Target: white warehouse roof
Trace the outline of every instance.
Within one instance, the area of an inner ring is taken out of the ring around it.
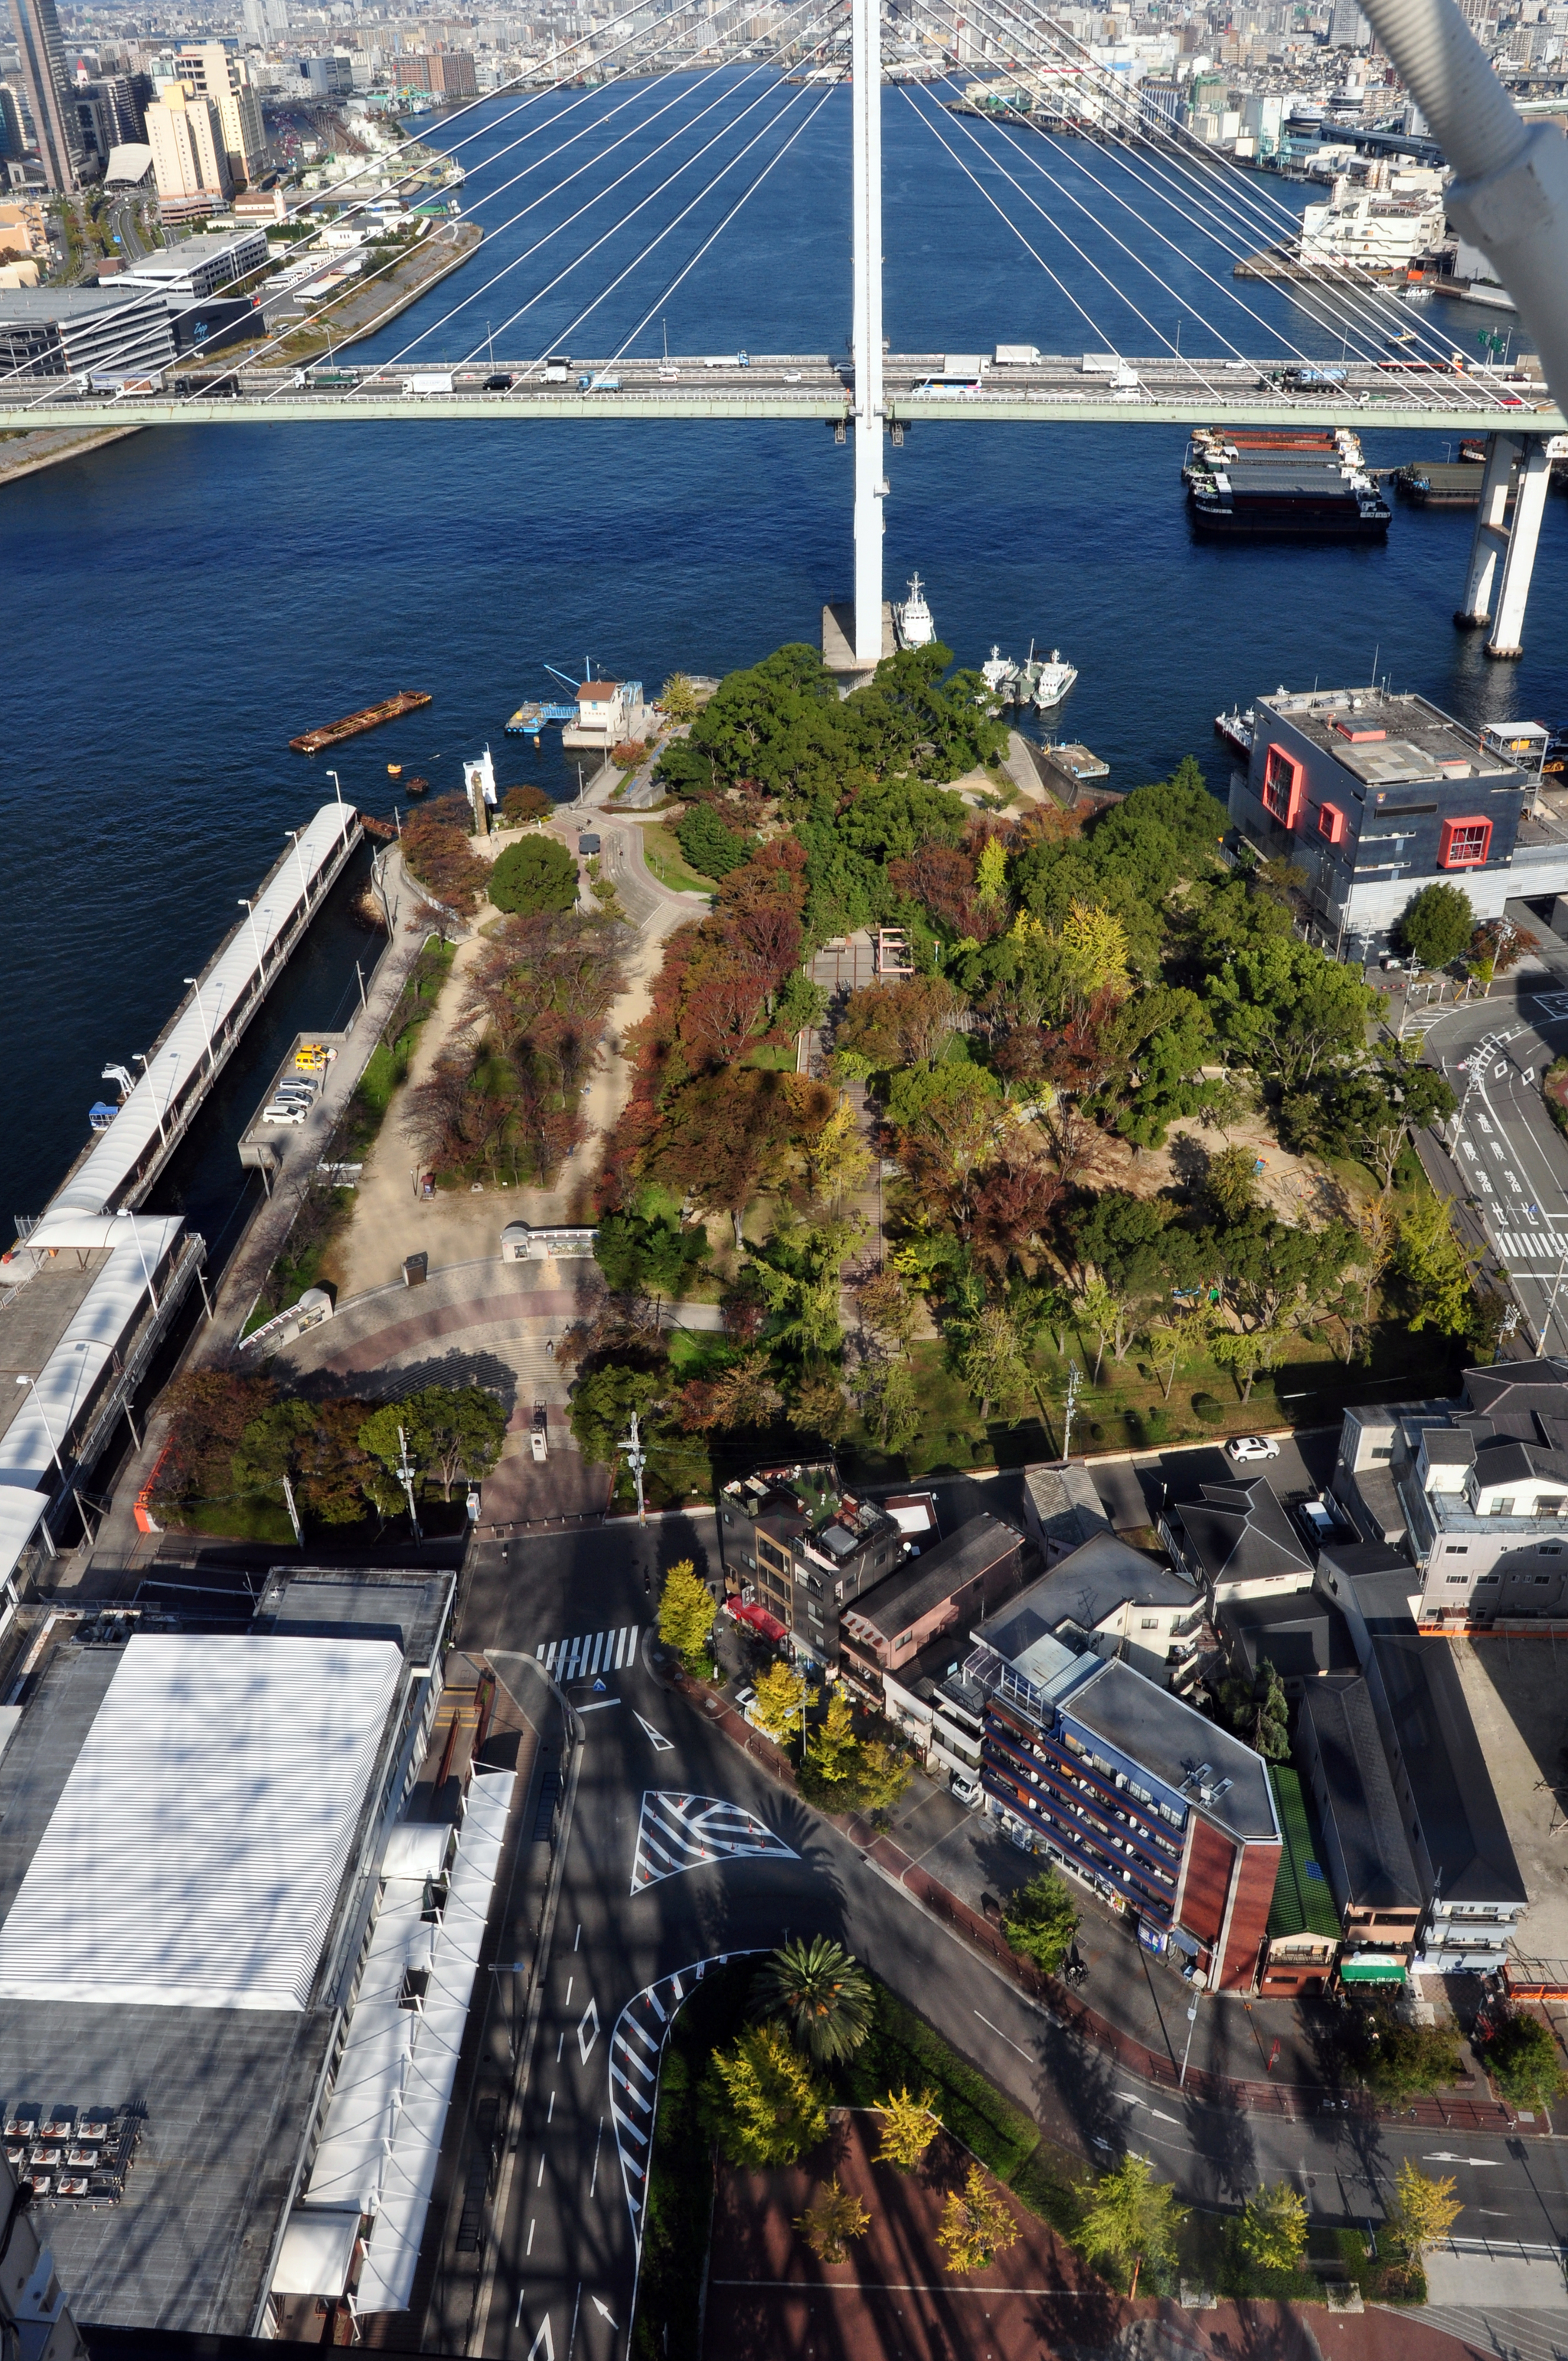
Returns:
[[[402,1653],[394,1642],[141,1633],[130,1640],[0,1931],[0,1996],[65,2002],[289,2011],[306,2007],[400,1677]]]

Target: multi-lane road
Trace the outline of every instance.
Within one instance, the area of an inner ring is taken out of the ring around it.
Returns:
[[[1542,1100],[1541,1078],[1556,1058],[1568,1050],[1568,988],[1537,969],[1484,1002],[1475,1002],[1440,1016],[1426,1032],[1425,1057],[1444,1072],[1461,1103],[1455,1117],[1440,1128],[1449,1161],[1446,1175],[1461,1193],[1500,1271],[1510,1279],[1530,1341],[1547,1352],[1568,1352],[1568,1141],[1555,1127]]]
[[[499,423],[557,418],[761,418],[846,423],[858,399],[852,363],[832,355],[690,355],[656,358],[576,359],[553,368],[541,357],[507,361],[400,359],[376,366],[337,361],[304,370],[237,363],[230,372],[217,351],[205,358],[229,379],[214,398],[196,386],[182,393],[178,381],[189,360],[169,372],[170,391],[139,378],[118,393],[70,378],[0,382],[7,431],[89,418],[108,408],[136,424],[463,418]],[[1397,426],[1445,433],[1561,433],[1565,423],[1543,385],[1503,370],[1418,370],[1351,361],[1317,387],[1294,387],[1284,357],[1228,363],[1170,356],[1116,363],[1110,355],[1039,355],[1026,366],[993,367],[984,355],[889,354],[884,357],[881,411],[896,435],[909,423],[1168,423],[1190,428],[1195,420],[1288,428]]]
[[[806,1809],[654,1677],[648,1653],[660,1572],[678,1556],[703,1555],[707,1521],[529,1540],[481,1547],[468,1590],[464,1644],[548,1659],[559,1699],[539,1674],[512,1665],[511,1677],[545,1719],[570,1706],[579,1735],[565,1794],[555,1905],[543,1941],[537,2019],[523,2045],[518,2134],[499,2183],[482,2351],[518,2361],[623,2361],[637,2286],[641,2193],[659,2045],[666,2021],[704,1964],[818,1927],[835,1934],[1049,2130],[1093,2163],[1135,2148],[1197,2203],[1232,2202],[1263,2180],[1289,2179],[1323,2220],[1358,2223],[1383,2213],[1392,2178],[1406,2157],[1456,2178],[1466,2232],[1535,2244],[1568,2236],[1568,2172],[1557,2140],[1432,2131],[1340,2111],[1295,2121],[1188,2101],[1129,2074],[1058,2026],[1014,1983],[924,1913],[834,1828]]]

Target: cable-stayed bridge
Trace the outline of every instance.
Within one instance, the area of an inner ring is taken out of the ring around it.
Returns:
[[[82,369],[0,337],[0,417],[6,431],[108,420],[127,425],[725,420],[826,423],[854,449],[854,663],[869,670],[883,648],[883,521],[888,449],[915,427],[963,423],[1416,431],[1486,437],[1487,463],[1461,620],[1492,626],[1489,653],[1517,654],[1555,438],[1568,428],[1539,378],[1467,362],[1440,321],[1409,305],[1354,255],[1288,277],[1284,303],[1236,266],[1288,250],[1300,219],[1276,189],[1149,110],[1143,96],[1023,0],[923,0],[894,27],[908,50],[912,27],[933,80],[884,74],[882,0],[806,0],[772,53],[736,45],[740,0],[724,0],[710,19],[688,0],[657,21],[660,44],[693,19],[689,71],[642,80],[655,44],[634,3],[596,33],[597,55],[561,53],[557,79],[452,141],[453,155],[504,127],[504,144],[466,162],[487,212],[473,283],[390,357],[304,370],[282,365],[292,322],[226,368],[222,350],[197,347],[171,371],[137,374],[129,278],[126,338]],[[847,352],[645,355],[664,307],[829,105],[839,119],[850,112],[852,303]],[[1054,355],[1012,346],[1006,366],[980,354],[888,353],[883,334],[883,138],[885,109],[905,107],[930,139],[932,169],[962,174],[1041,276],[1042,291],[1083,346]],[[961,60],[981,35],[1001,112],[977,127]],[[628,301],[640,316],[599,358],[576,358],[583,340]],[[393,265],[368,249],[352,282],[313,306],[313,323]],[[534,337],[548,324],[548,342],[520,361],[497,360],[497,339]],[[609,62],[626,85],[578,89]]]

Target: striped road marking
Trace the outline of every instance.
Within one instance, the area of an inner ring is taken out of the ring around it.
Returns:
[[[545,1672],[563,1684],[627,1668],[634,1660],[641,1628],[634,1625],[538,1643],[535,1653]]]
[[[640,2270],[649,2146],[654,2115],[663,2048],[674,2014],[708,1967],[723,1967],[730,1958],[759,1956],[748,1950],[694,1963],[643,1989],[622,2009],[609,2044],[609,2070],[610,2109]]]
[[[685,1871],[740,1858],[797,1859],[798,1855],[760,1820],[739,1806],[719,1799],[681,1792],[644,1791],[630,1891],[634,1896],[654,1883]]]
[[[1494,1230],[1494,1237],[1508,1254],[1514,1257],[1534,1257],[1549,1261],[1558,1261],[1568,1249],[1568,1237],[1560,1234],[1542,1234],[1531,1230],[1513,1233]]]

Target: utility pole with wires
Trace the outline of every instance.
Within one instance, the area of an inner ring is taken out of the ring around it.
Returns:
[[[404,1489],[408,1501],[412,1536],[417,1541],[422,1538],[418,1518],[413,1486],[413,1479],[417,1470],[409,1454],[404,1428],[400,1423],[397,1429],[400,1449],[400,1454],[395,1471]]]
[[[1062,1456],[1064,1466],[1070,1456],[1070,1441],[1075,1408],[1082,1384],[1081,1372],[1077,1361],[1070,1361],[1069,1367],[1064,1409],[1063,1446]]]
[[[633,1411],[630,1416],[630,1432],[620,1446],[634,1479],[638,1506],[638,1520],[640,1526],[645,1526],[646,1521],[643,1475],[647,1463],[647,1453],[641,1441],[639,1414]]]

